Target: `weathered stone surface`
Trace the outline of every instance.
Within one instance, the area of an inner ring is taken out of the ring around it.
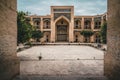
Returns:
[[[0,80],[9,80],[13,77],[19,73],[19,61],[16,55],[16,49],[17,33],[17,22],[16,15],[17,17],[16,8],[16,4],[17,6],[16,0],[0,0]]]
[[[79,59],[84,60],[84,59],[91,60],[95,59],[99,60],[103,60],[104,58],[104,56],[103,51],[99,50],[89,46],[69,45],[47,45],[49,46],[45,45],[47,46],[35,46],[26,50],[19,52],[17,54],[20,59],[25,61],[25,60],[29,61],[30,60],[35,60],[35,61],[39,59],[37,58],[41,55],[42,56],[42,60],[51,60],[49,61],[54,60],[75,60]]]
[[[34,75],[31,75],[27,76],[19,76],[12,80],[108,80],[106,77],[102,76],[44,76]]]
[[[105,75],[109,77],[110,80],[120,80],[120,0],[108,0],[108,25],[107,34],[108,32],[107,36],[108,44],[107,42],[108,47],[107,54],[105,56]]]
[[[65,75],[70,77],[71,76],[103,76],[104,71],[103,62],[104,62],[103,58],[104,54],[103,51],[95,49],[95,48],[87,46],[83,46],[69,45],[54,45],[50,46],[45,45],[47,46],[36,46],[26,50],[22,51],[18,53],[17,54],[20,59],[21,59],[20,64],[20,75],[31,75],[52,76],[56,76],[57,79],[57,76],[61,76]],[[42,59],[40,61],[38,58],[41,54]],[[40,76],[38,79],[40,78],[41,80]],[[44,79],[47,80],[47,78]],[[52,80],[51,78],[50,80]]]

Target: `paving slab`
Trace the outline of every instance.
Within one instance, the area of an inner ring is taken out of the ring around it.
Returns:
[[[85,46],[61,45],[57,45],[53,46],[53,45],[51,46],[36,46],[31,48],[24,51],[22,51],[17,54],[20,59],[21,59],[20,66],[20,75],[33,75],[50,76],[69,76],[67,75],[76,76],[74,75],[83,76],[103,76],[104,72],[104,55],[103,51],[97,49],[89,46]],[[41,54],[42,58],[40,61],[38,58]]]
[[[56,76],[63,75],[61,76],[66,75],[73,75],[71,76],[76,75],[89,76],[93,75],[91,76],[95,75],[93,76],[103,76],[103,60],[74,60],[70,61],[68,60],[66,61],[21,61],[20,70],[20,74],[23,75],[29,75],[27,74],[32,75],[32,74],[36,75],[40,75],[47,76],[51,75]]]
[[[19,76],[13,79],[14,80],[109,80],[104,76],[40,76],[34,75],[31,75],[27,76]]]
[[[18,56],[18,58],[19,56],[21,60],[38,60],[38,58],[41,54],[43,60],[47,60],[45,59],[51,60],[49,59],[53,60],[58,59],[56,60],[61,59],[59,60],[68,59],[104,59],[104,55],[103,51],[97,49],[89,46],[76,46],[72,45],[74,46],[70,45],[57,45],[53,46],[36,46],[26,50],[22,51],[17,54]]]

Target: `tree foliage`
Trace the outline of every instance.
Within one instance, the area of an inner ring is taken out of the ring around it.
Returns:
[[[93,35],[93,31],[91,30],[84,30],[80,32],[82,34],[80,35],[87,36],[92,36]]]
[[[107,42],[107,23],[105,22],[101,27],[101,31],[100,31],[102,42],[102,43],[106,44]]]
[[[37,30],[35,29],[32,33],[32,38],[35,39],[38,43],[39,41],[39,39],[43,37],[43,33],[39,30]]]
[[[19,44],[20,43],[24,43],[29,41],[32,36],[32,33],[33,29],[31,24],[27,22],[26,21],[25,15],[26,17],[28,13],[26,11],[26,13],[21,11],[19,12],[17,12],[17,33],[18,31],[17,36],[17,43]]]

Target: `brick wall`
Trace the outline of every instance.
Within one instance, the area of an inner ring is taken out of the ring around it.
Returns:
[[[107,44],[108,48],[107,53],[105,56],[105,75],[109,77],[110,79],[111,80],[120,80],[120,0],[108,0],[108,25],[107,34],[108,32],[107,37],[108,42]]]
[[[16,15],[17,17],[16,8],[16,4],[17,6],[16,0],[0,0],[0,80],[9,80],[13,77],[19,73],[19,61],[16,55],[16,48],[17,46],[16,47],[17,35],[17,22]]]

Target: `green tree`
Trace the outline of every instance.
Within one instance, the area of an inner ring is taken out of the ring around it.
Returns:
[[[43,33],[39,30],[37,30],[35,29],[32,33],[32,38],[35,39],[38,43],[39,41],[39,39],[43,37]]]
[[[84,30],[80,32],[82,34],[80,35],[87,36],[92,36],[93,35],[93,31],[91,30]]]
[[[102,43],[106,44],[107,42],[107,23],[105,22],[101,27],[101,31],[100,31],[102,42]]]
[[[32,33],[33,29],[31,24],[27,22],[25,16],[29,15],[28,14],[28,12],[24,13],[26,12],[19,11],[21,12],[17,12],[17,33],[18,31],[17,36],[17,41],[18,45],[20,43],[30,42],[29,41],[32,36]]]

